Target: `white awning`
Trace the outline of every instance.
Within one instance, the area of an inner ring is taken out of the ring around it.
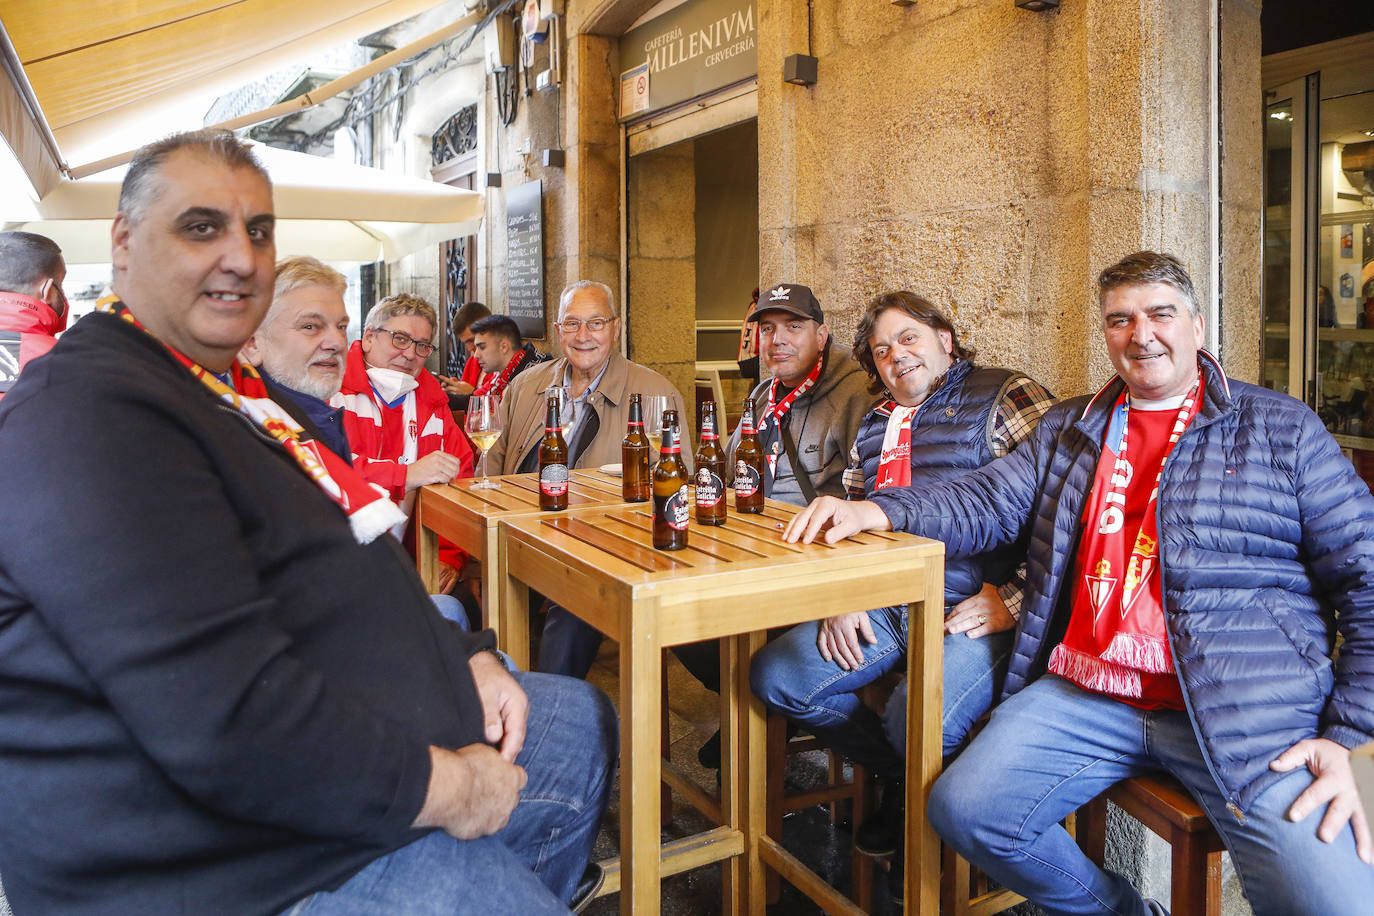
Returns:
[[[327,261],[390,261],[449,239],[476,233],[484,212],[483,194],[342,162],[254,144],[274,183],[278,256],[306,253]],[[121,166],[78,181],[64,179],[38,203],[10,202],[7,210],[0,209],[0,223],[45,235],[58,242],[68,263],[108,263],[110,259],[110,224],[117,206],[119,189],[126,167]]]
[[[465,0],[335,0],[327,4],[288,0],[5,0],[0,22],[14,54],[5,62],[9,85],[0,92],[0,131],[41,196],[50,192],[57,168],[86,164],[134,148],[171,131],[198,127],[212,99],[280,68],[443,5],[453,6],[453,20],[461,19]],[[23,107],[25,97],[35,99],[40,112],[36,118]],[[46,143],[43,134],[49,127],[55,144]]]

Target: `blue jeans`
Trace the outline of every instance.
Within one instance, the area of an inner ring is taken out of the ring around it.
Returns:
[[[516,762],[527,770],[528,781],[507,825],[494,835],[462,842],[439,830],[377,859],[334,891],[312,894],[286,911],[289,916],[371,916],[381,913],[415,916],[468,913],[564,914],[591,853],[613,782],[618,741],[618,719],[608,699],[597,688],[579,681],[539,674],[515,673],[530,702],[526,740]]]
[[[1146,711],[1081,689],[1061,678],[1047,674],[999,705],[988,726],[938,779],[929,801],[929,820],[946,842],[1000,884],[1021,893],[1050,913],[1144,915],[1149,912],[1141,897],[1123,876],[1096,867],[1058,822],[1122,778],[1163,769],[1178,779],[1201,804],[1230,851],[1246,896],[1256,914],[1362,913],[1374,898],[1374,869],[1357,859],[1352,831],[1347,827],[1333,844],[1322,843],[1315,834],[1325,808],[1298,823],[1289,823],[1284,812],[1313,779],[1305,769],[1293,771],[1257,796],[1241,822],[1227,811],[1225,801],[1205,763],[1186,712]]]
[[[822,657],[816,643],[819,621],[798,625],[757,653],[750,672],[753,692],[770,708],[822,738],[847,757],[882,774],[894,775],[902,771],[902,759],[885,735],[879,716],[861,702],[854,692],[904,663],[907,646],[907,616],[905,608],[888,607],[867,612],[878,643],[862,645],[864,666],[849,672]],[[1014,630],[975,639],[962,635],[947,635],[944,645],[944,703],[942,723],[944,753],[951,756],[962,744],[970,728],[991,706],[1002,686]]]
[[[551,603],[547,611],[536,668],[540,672],[584,679],[595,661],[604,636],[600,631],[585,622],[563,607]]]
[[[443,617],[453,622],[465,631],[470,630],[470,623],[465,609],[460,600],[450,595],[440,594],[431,594],[431,599],[436,608]]]

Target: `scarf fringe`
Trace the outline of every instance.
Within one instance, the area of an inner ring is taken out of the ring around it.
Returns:
[[[1139,671],[1155,674],[1173,673],[1174,669],[1167,642],[1160,638],[1140,633],[1130,633],[1118,631],[1101,655],[1102,661],[1111,663]]]
[[[1050,672],[1059,675],[1088,690],[1113,696],[1138,698],[1143,694],[1139,671],[1072,649],[1061,643],[1053,649],[1048,668]]]
[[[405,514],[389,499],[383,498],[374,500],[348,515],[349,524],[356,541],[360,544],[368,544],[397,525],[403,525],[407,520]]]

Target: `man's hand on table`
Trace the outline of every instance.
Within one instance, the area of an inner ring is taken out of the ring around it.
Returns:
[[[1336,742],[1321,737],[1301,740],[1270,763],[1271,770],[1287,772],[1304,765],[1316,779],[1294,802],[1286,815],[1291,822],[1301,822],[1322,805],[1326,805],[1325,814],[1317,830],[1318,838],[1327,843],[1333,842],[1348,823],[1353,831],[1357,854],[1367,864],[1374,864],[1374,846],[1351,766],[1349,749]]]
[[[877,642],[867,610],[828,618],[819,623],[817,638],[817,648],[826,661],[833,662],[845,670],[856,670],[863,665],[863,649],[859,638],[871,645]]]
[[[833,544],[851,535],[864,531],[891,531],[891,523],[886,515],[876,504],[866,501],[845,501],[829,496],[820,496],[791,520],[783,534],[784,540],[790,543],[801,542],[812,543],[820,532],[824,531],[824,543]]]
[[[407,466],[405,488],[407,492],[415,490],[422,486],[448,482],[457,476],[461,468],[461,463],[458,457],[442,451],[436,451],[419,459]]]
[[[484,651],[474,654],[468,661],[483,708],[485,736],[488,742],[498,747],[502,758],[513,763],[523,745],[529,701],[523,691],[493,652]]]

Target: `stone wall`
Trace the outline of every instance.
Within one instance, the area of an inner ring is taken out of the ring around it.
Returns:
[[[1205,299],[1208,285],[1208,6],[1205,0],[1165,0],[1128,4],[1099,0],[1064,5],[1058,13],[1032,14],[1005,3],[954,0],[902,8],[851,0],[808,6],[791,0],[760,0],[759,92],[761,273],[810,280],[842,340],[848,340],[864,300],[880,290],[910,287],[946,308],[985,362],[1021,367],[1065,396],[1095,387],[1111,373],[1100,339],[1092,282],[1097,269],[1144,246],[1173,251],[1186,261]],[[1223,107],[1227,114],[1223,216],[1226,220],[1222,343],[1234,347],[1242,376],[1257,375],[1259,118],[1257,9],[1244,2],[1225,4]],[[781,82],[782,60],[809,49],[819,60],[819,81],[809,89]]]

